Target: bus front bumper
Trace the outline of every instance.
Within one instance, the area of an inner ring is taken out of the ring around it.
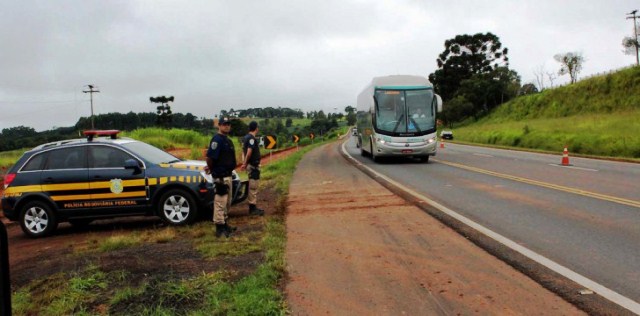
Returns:
[[[381,142],[376,141],[376,143],[374,147],[375,155],[381,157],[400,157],[404,156],[409,157],[416,156],[414,157],[435,156],[436,154],[437,142],[435,141],[430,142],[414,143],[403,143]]]

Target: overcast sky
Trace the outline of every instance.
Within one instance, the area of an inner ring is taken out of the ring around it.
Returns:
[[[625,14],[640,7],[640,2],[628,0],[595,1],[591,0],[483,1],[458,0],[440,1],[395,0],[383,1],[344,0],[302,1],[263,0],[259,1],[134,1],[130,0],[40,1],[7,1],[0,3],[0,129],[22,125],[33,127],[38,131],[75,124],[80,116],[90,116],[90,103],[86,85],[93,84],[101,91],[94,95],[94,113],[155,111],[155,105],[149,102],[149,96],[174,96],[173,111],[211,118],[223,109],[277,106],[308,110],[341,111],[348,105],[355,105],[356,95],[375,76],[398,74],[428,75],[437,69],[436,59],[444,48],[444,41],[460,34],[493,32],[509,50],[510,67],[519,73],[524,83],[535,81],[534,70],[541,68],[556,73],[560,65],[552,58],[557,53],[580,52],[586,59],[581,77],[634,64],[636,57],[622,53],[622,38],[632,35],[633,25]],[[555,83],[567,82],[569,77],[558,77]]]

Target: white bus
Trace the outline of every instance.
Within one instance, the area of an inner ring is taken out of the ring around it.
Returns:
[[[371,156],[374,161],[378,161],[380,157],[411,157],[418,158],[424,162],[428,162],[429,157],[436,155],[436,113],[442,111],[442,102],[441,97],[434,93],[433,86],[426,78],[420,76],[398,75],[375,77],[357,97],[357,145],[360,149],[363,156]]]

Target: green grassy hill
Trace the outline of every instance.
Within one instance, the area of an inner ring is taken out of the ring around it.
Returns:
[[[476,122],[465,124],[454,131],[457,140],[469,142],[526,148],[560,152],[566,144],[571,152],[587,155],[633,158],[640,158],[640,67],[633,67],[615,73],[587,79],[574,84],[544,91],[540,93],[517,98],[498,107],[489,115]]]

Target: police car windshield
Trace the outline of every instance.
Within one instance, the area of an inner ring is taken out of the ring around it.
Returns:
[[[149,162],[154,164],[179,162],[181,160],[172,155],[153,146],[143,142],[129,142],[121,145],[124,147],[138,155],[142,158]]]

